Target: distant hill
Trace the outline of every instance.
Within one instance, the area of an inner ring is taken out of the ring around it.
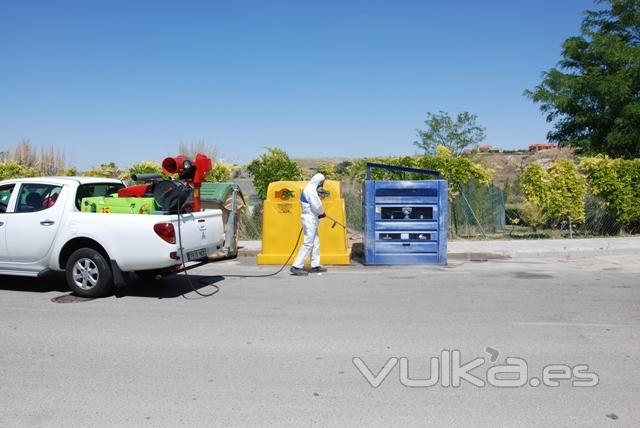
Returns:
[[[469,155],[471,160],[493,171],[494,173],[494,183],[502,188],[507,180],[512,183],[516,180],[518,172],[531,163],[536,162],[545,165],[557,159],[564,158],[573,159],[575,156],[573,149],[563,148],[555,148],[532,153],[531,152],[517,153],[472,153]]]

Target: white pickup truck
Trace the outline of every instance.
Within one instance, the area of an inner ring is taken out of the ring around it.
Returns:
[[[218,254],[224,245],[225,236],[221,210],[213,209],[181,215],[157,214],[111,214],[82,212],[80,204],[83,197],[111,195],[126,186],[120,181],[114,179],[81,177],[40,177],[0,181],[0,275],[40,276],[52,271],[65,271],[68,285],[75,294],[86,297],[95,297],[108,294],[114,285],[123,285],[126,272],[134,271],[143,277],[151,277],[160,272],[179,269],[183,262],[204,261]]]

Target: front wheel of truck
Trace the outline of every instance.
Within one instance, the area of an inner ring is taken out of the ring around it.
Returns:
[[[101,253],[91,248],[80,248],[71,254],[66,265],[66,277],[67,283],[75,295],[90,298],[101,297],[112,291],[113,285],[113,277],[111,268],[104,257]]]

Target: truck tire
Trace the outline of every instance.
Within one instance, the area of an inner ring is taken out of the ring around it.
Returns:
[[[112,291],[113,285],[113,276],[110,266],[101,253],[91,248],[80,248],[71,254],[65,267],[67,284],[76,295],[90,298],[101,297]]]

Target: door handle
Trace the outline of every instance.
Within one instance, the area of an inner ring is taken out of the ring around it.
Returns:
[[[41,221],[40,224],[44,226],[49,226],[54,224],[55,222],[51,220],[43,220],[45,221]]]
[[[4,222],[0,222],[0,226],[3,226],[4,224]]]

